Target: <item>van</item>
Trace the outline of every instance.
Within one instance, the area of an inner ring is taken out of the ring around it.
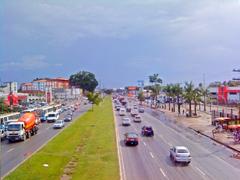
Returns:
[[[51,112],[47,114],[47,122],[54,122],[58,120],[59,118],[59,113],[57,112]]]

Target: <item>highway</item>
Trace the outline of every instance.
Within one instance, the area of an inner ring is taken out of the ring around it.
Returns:
[[[178,180],[184,179],[185,180],[209,180],[207,179],[214,180],[238,179],[240,172],[240,164],[239,160],[230,157],[233,153],[232,151],[225,147],[214,142],[206,137],[202,136],[191,130],[174,124],[171,120],[166,118],[164,114],[158,111],[146,108],[145,113],[141,113],[142,119],[142,123],[137,123],[131,122],[131,126],[125,127],[121,125],[122,117],[119,116],[117,111],[115,111],[116,131],[117,137],[121,171],[121,179],[126,180],[157,180],[161,179]],[[188,147],[192,156],[192,161],[187,167],[180,164],[175,165],[169,158],[169,149],[174,145],[182,145]],[[139,134],[140,142],[138,146],[134,147],[127,147],[123,142],[125,132],[135,132]],[[144,125],[149,125],[153,127],[155,133],[154,137],[141,137],[141,127]],[[126,115],[131,118],[129,113]]]
[[[1,142],[1,154],[0,158],[1,162],[0,163],[1,177],[6,175],[7,173],[13,169],[20,163],[30,156],[33,153],[48,142],[49,140],[60,132],[64,129],[53,129],[53,123],[40,123],[38,133],[30,138],[23,142],[22,141],[13,143],[8,143],[7,139],[6,141]],[[88,110],[90,107],[90,105],[83,105],[81,104],[79,109],[74,112],[73,115],[73,121],[78,117]],[[63,118],[66,112],[64,112],[60,115],[59,119]],[[66,123],[65,124],[65,129],[70,123],[72,122],[68,122]]]

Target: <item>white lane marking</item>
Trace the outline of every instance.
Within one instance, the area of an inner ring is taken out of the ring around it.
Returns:
[[[179,133],[175,130],[167,126],[167,125],[160,121],[158,121],[162,126],[167,127],[165,128],[170,130],[179,136],[181,136],[181,137],[189,142],[193,142],[194,141],[190,140],[184,136],[180,133]],[[220,161],[225,164],[229,167],[229,165],[232,169],[234,166],[228,163],[219,157],[215,155],[212,154],[212,156],[219,160]],[[200,148],[205,152],[209,153],[210,152],[209,149],[207,151],[206,149],[199,146],[197,147]],[[146,115],[150,117],[150,118],[157,119],[156,117],[150,115],[144,114]]]
[[[206,175],[202,170],[197,167],[195,167],[204,177]]]
[[[148,153],[150,154],[153,159],[154,157],[154,156],[152,152]]]
[[[135,131],[137,131],[137,130],[134,126]]]
[[[173,147],[172,143],[168,142],[167,144],[171,147]]]
[[[46,128],[47,130],[50,129],[50,126]]]
[[[8,150],[7,153],[9,153],[15,149],[13,148],[12,148]]]
[[[167,177],[165,173],[161,167],[160,170],[164,177]]]
[[[144,146],[146,146],[146,144],[147,143],[143,142]]]

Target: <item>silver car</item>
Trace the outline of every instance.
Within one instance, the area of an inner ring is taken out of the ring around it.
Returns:
[[[130,118],[123,118],[122,123],[123,126],[130,126]]]
[[[174,146],[174,147],[170,149],[170,156],[171,160],[175,163],[183,163],[187,165],[191,162],[191,157],[190,152],[186,147],[182,146]]]
[[[53,128],[55,129],[62,128],[66,125],[65,124],[63,120],[58,120],[54,123]]]

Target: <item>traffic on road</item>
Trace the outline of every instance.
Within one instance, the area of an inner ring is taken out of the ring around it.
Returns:
[[[48,106],[44,106],[41,111],[39,108],[32,111],[25,110],[25,112],[8,114],[1,117],[1,135],[1,173],[0,172],[1,177],[4,176],[10,172],[34,153],[40,148],[44,146],[47,142],[53,138],[73,121],[77,117],[87,111],[90,107],[89,103],[84,101],[78,102],[80,101],[70,101],[67,103]]]
[[[225,147],[219,144],[215,144],[212,140],[202,136],[191,130],[183,127],[180,127],[175,124],[170,122],[164,114],[155,109],[144,107],[137,99],[123,96],[118,94],[113,97],[113,103],[116,127],[116,131],[119,151],[120,166],[122,179],[136,179],[141,180],[151,179],[155,180],[162,179],[218,179],[222,180],[229,179],[236,179],[240,173],[240,162],[237,160],[230,157],[232,151]],[[136,121],[136,117],[140,119],[140,121]],[[126,110],[126,114],[121,113]]]

